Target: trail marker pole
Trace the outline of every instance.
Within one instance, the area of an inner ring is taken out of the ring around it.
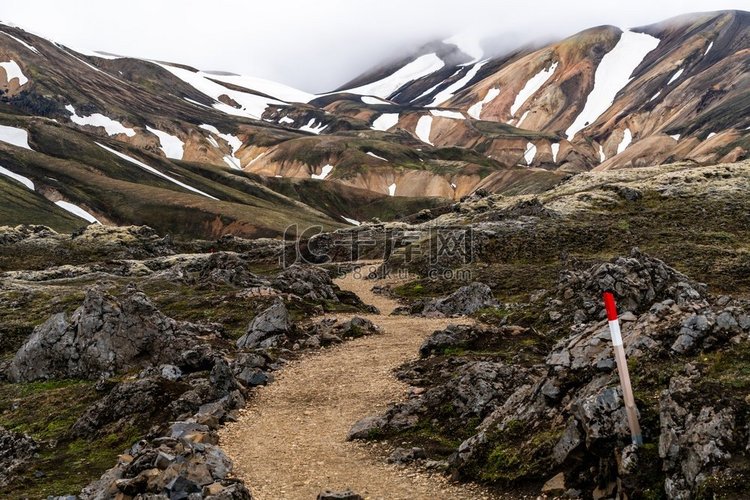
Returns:
[[[621,332],[615,301],[613,293],[609,291],[605,291],[603,295],[616,361],[629,425],[631,432],[632,443],[638,447],[643,444],[640,426],[638,420],[637,411],[634,399]]]

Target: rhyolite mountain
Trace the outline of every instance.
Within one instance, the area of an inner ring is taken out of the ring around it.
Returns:
[[[175,235],[209,237],[233,234],[251,237],[278,236],[292,221],[332,229],[375,217],[387,219],[446,203],[481,189],[497,193],[534,193],[546,190],[572,174],[684,161],[708,164],[747,159],[750,143],[750,13],[740,10],[684,15],[652,25],[627,29],[601,25],[544,46],[525,46],[500,54],[484,55],[480,45],[460,37],[434,42],[363,74],[330,93],[315,95],[259,78],[199,70],[179,64],[76,51],[9,24],[0,24],[0,225],[43,224],[64,232],[93,221],[114,225],[144,224]]]

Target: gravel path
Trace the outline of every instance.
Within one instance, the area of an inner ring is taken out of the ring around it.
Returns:
[[[365,316],[383,328],[383,333],[354,340],[306,356],[290,363],[278,373],[272,384],[259,390],[237,422],[224,428],[221,433],[221,445],[234,461],[236,475],[245,480],[257,500],[301,499],[312,500],[324,489],[339,490],[350,488],[369,499],[478,499],[491,497],[475,485],[453,485],[440,474],[432,475],[385,463],[380,445],[345,441],[352,424],[362,417],[382,412],[389,403],[405,398],[407,386],[393,377],[392,370],[415,356],[425,336],[457,320],[435,319],[387,315],[398,305],[394,300],[372,293],[371,287],[379,282],[357,279],[350,274],[336,281],[341,288],[355,292],[363,301],[379,308],[382,314]]]

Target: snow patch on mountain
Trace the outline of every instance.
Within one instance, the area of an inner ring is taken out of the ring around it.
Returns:
[[[515,126],[519,128],[520,128],[522,124],[527,117],[530,111],[528,110],[526,110],[518,121],[516,125]]]
[[[560,143],[555,143],[551,145],[552,156],[554,164],[555,163],[557,162],[557,156],[559,152],[560,147]]]
[[[389,102],[379,98],[371,96],[361,96],[361,101],[366,104],[375,105],[381,105],[383,104],[389,105],[393,104]]]
[[[603,163],[606,159],[606,155],[603,149],[603,147],[600,143],[599,148],[599,153],[600,163]]]
[[[231,134],[221,133],[215,126],[207,124],[202,124],[198,127],[205,130],[221,138],[228,143],[232,151],[231,155],[225,155],[223,159],[226,164],[232,168],[237,169],[241,169],[241,163],[240,159],[236,157],[236,153],[242,145],[242,141],[237,137]],[[219,144],[213,137],[209,136],[208,140],[214,147],[219,148]]]
[[[345,221],[355,226],[360,226],[361,224],[361,222],[356,220],[345,217],[346,216],[341,216]]]
[[[383,79],[354,88],[343,91],[351,93],[375,96],[386,99],[406,84],[415,80],[433,73],[443,68],[446,63],[434,53],[430,53],[419,57]]]
[[[490,88],[484,98],[480,101],[471,106],[467,111],[470,116],[478,120],[480,119],[482,108],[485,104],[489,103],[497,97],[500,93],[500,88]]]
[[[594,87],[588,96],[584,108],[571,125],[566,131],[567,138],[572,139],[580,130],[595,122],[612,105],[617,94],[630,81],[632,73],[643,60],[647,54],[657,47],[659,43],[659,39],[647,34],[628,31],[623,31],[622,35],[614,48],[603,57],[595,72]]]
[[[31,51],[37,54],[39,54],[39,52],[36,48],[24,41],[19,38],[18,38],[3,31],[0,31],[0,33],[5,35],[11,38]]]
[[[632,134],[629,128],[626,128],[623,134],[623,138],[619,144],[617,148],[617,154],[619,154],[625,150],[632,142]]]
[[[433,115],[446,118],[464,120],[465,116],[459,112],[447,110],[434,110],[434,109],[429,112]]]
[[[417,136],[421,141],[426,143],[432,145],[432,142],[430,142],[430,136],[433,118],[429,115],[423,115],[418,121],[416,127],[415,132]]]
[[[388,192],[389,196],[395,196],[397,186],[395,182],[388,186]]]
[[[310,132],[317,135],[321,133],[327,126],[326,124],[315,125],[317,119],[313,118],[306,124],[302,126],[297,130]]]
[[[667,85],[669,85],[679,78],[682,74],[684,72],[684,68],[680,68],[677,72],[675,72],[667,83]]]
[[[28,82],[28,78],[24,75],[19,65],[13,60],[10,60],[6,62],[0,62],[0,66],[5,70],[7,77],[7,81],[9,82],[15,78],[18,78],[19,82],[19,86],[23,86]]]
[[[327,164],[322,167],[321,174],[311,174],[311,179],[323,180],[333,171],[334,167],[329,164]]]
[[[399,113],[384,113],[375,119],[370,127],[375,130],[386,131],[397,124],[399,119]]]
[[[680,134],[673,134],[675,135],[670,135],[670,137],[677,141],[679,141],[680,137]]]
[[[72,203],[61,200],[55,202],[56,205],[65,210],[91,223],[102,224],[94,216],[80,207]]]
[[[537,149],[535,145],[533,143],[529,142],[526,146],[526,150],[524,154],[524,157],[527,165],[531,165],[536,155]]]
[[[279,123],[284,124],[293,124],[294,122],[294,120],[286,116],[283,117],[279,119]]]
[[[148,165],[130,156],[96,142],[95,143],[101,148],[119,157],[136,165],[153,174],[163,178],[190,191],[191,191],[206,197],[218,201],[218,199],[208,194],[171,177]]]
[[[383,161],[388,161],[387,159],[377,155],[375,153],[371,152],[367,152],[366,154],[373,157]]]
[[[119,134],[124,134],[129,137],[132,137],[136,135],[135,129],[126,127],[121,123],[97,112],[87,117],[77,115],[75,108],[71,105],[66,105],[65,109],[71,113],[70,120],[76,124],[84,126],[103,127],[108,135],[111,136]]]
[[[285,102],[295,102],[306,103],[316,98],[316,95],[273,81],[256,77],[244,75],[234,75],[218,74],[210,72],[203,72],[207,78],[227,83],[264,94]]]
[[[158,137],[160,142],[160,147],[167,158],[182,160],[184,153],[184,142],[180,140],[177,136],[172,135],[157,129],[146,126],[147,130]]]
[[[230,115],[250,117],[259,120],[269,105],[282,105],[286,103],[277,100],[249,93],[231,89],[213,81],[217,76],[200,71],[196,72],[160,63],[155,63],[181,80],[190,85],[200,92],[215,100],[213,107],[218,110]],[[236,108],[218,100],[222,95],[227,96],[242,107]]]
[[[477,63],[460,79],[441,91],[434,97],[432,102],[427,107],[435,107],[449,100],[457,92],[465,87],[476,75],[483,65],[484,65],[489,61],[483,61]]]
[[[707,55],[712,48],[714,43],[712,40],[707,47],[703,55],[703,56]]]
[[[516,97],[514,102],[510,109],[510,112],[513,117],[520,107],[552,77],[558,66],[558,62],[553,62],[548,68],[544,68],[526,82],[524,86]]]
[[[4,142],[23,148],[31,150],[31,148],[28,143],[28,133],[26,130],[10,126],[0,125],[0,141]]]
[[[30,190],[34,191],[34,183],[28,178],[24,176],[15,173],[1,166],[0,167],[0,175],[2,175],[13,179],[19,182],[23,185]]]

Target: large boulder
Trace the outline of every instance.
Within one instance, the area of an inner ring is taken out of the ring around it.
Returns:
[[[469,315],[483,308],[490,307],[495,307],[500,304],[493,297],[492,291],[488,285],[479,282],[475,282],[460,288],[446,297],[432,300],[426,303],[422,312],[424,314],[438,313],[447,316],[454,316]]]
[[[273,336],[288,333],[292,326],[291,319],[287,309],[282,300],[277,300],[274,304],[260,313],[250,322],[244,335],[237,340],[237,348],[254,348],[259,346],[263,340]]]
[[[133,369],[163,364],[178,364],[181,352],[198,344],[196,330],[189,325],[177,322],[161,313],[143,293],[129,286],[120,299],[95,286],[87,291],[83,304],[70,316],[64,313],[55,314],[35,329],[27,341],[16,354],[8,371],[9,379],[17,382],[56,378],[98,379]]]

